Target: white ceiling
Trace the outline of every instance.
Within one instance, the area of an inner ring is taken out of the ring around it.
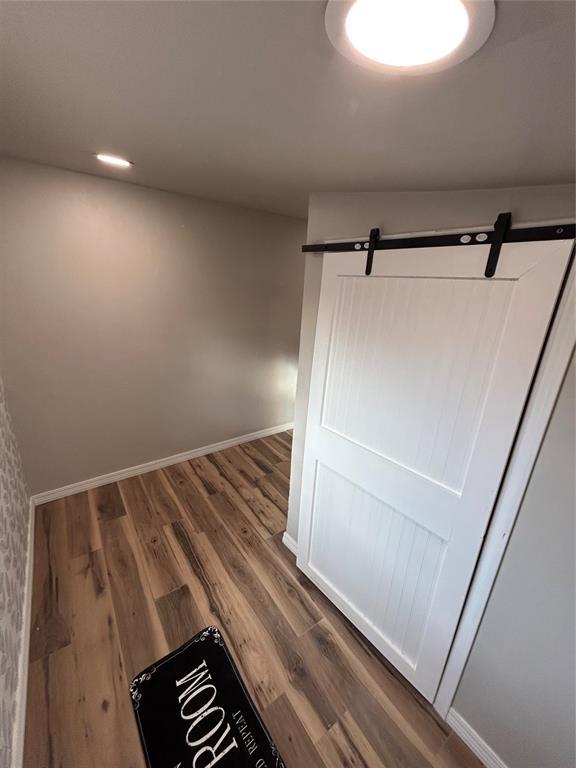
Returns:
[[[324,2],[288,0],[211,0],[204,2],[1,2],[0,13],[2,36],[0,150],[6,154],[68,168],[288,214],[305,216],[308,192],[323,190],[418,190],[528,185],[569,182],[574,178],[574,2],[503,0],[497,3],[497,26],[485,47],[471,59],[450,70],[416,78],[391,79],[352,64],[333,49],[323,27]],[[125,173],[98,165],[90,153],[106,151],[129,157],[136,165]]]

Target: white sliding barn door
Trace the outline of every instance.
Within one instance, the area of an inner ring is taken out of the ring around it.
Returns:
[[[366,252],[324,255],[307,427],[298,542],[298,565],[376,646],[427,698],[432,699],[438,686],[569,257],[570,241],[547,241],[503,245],[495,278],[483,278],[489,245],[376,251],[371,277],[364,276]]]

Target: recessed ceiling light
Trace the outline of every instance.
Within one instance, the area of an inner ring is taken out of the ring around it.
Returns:
[[[494,25],[495,13],[494,0],[355,0],[329,0],[325,17],[326,28],[331,41],[340,52],[355,62],[384,72],[414,74],[437,71],[461,62],[479,49],[487,39]]]
[[[95,157],[100,161],[109,165],[125,168],[129,167],[134,164],[129,161],[120,157],[108,154],[98,153]]]

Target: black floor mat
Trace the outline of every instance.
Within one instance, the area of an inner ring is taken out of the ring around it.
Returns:
[[[254,706],[218,629],[209,626],[181,647],[142,672],[131,682],[130,691],[148,768],[286,768]]]

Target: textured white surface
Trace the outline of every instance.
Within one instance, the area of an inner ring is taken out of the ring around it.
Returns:
[[[27,549],[28,519],[28,498],[19,453],[5,399],[3,384],[0,377],[0,768],[9,768],[12,764],[12,747],[16,713],[16,704],[22,635]]]

